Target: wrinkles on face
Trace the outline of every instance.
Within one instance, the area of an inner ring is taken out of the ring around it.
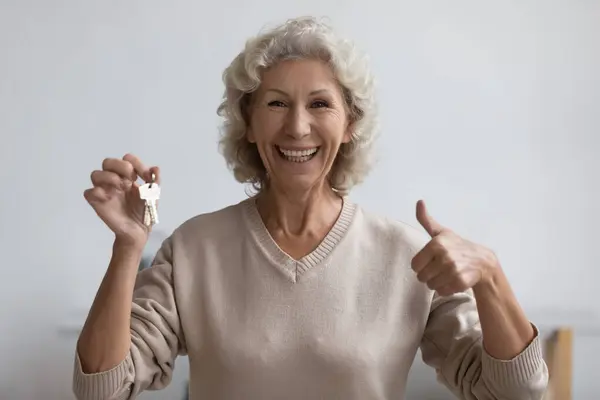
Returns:
[[[256,145],[269,176],[271,185],[280,185],[299,190],[313,190],[325,183],[341,144],[350,140],[347,114],[342,91],[332,71],[327,64],[317,60],[298,60],[282,62],[264,72],[261,87],[254,93],[251,105],[250,126],[248,132],[248,140]],[[294,157],[289,154],[311,154],[311,156]]]

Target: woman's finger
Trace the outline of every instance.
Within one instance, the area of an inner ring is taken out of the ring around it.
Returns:
[[[430,263],[432,262],[435,257],[437,247],[434,241],[432,240],[425,245],[413,258],[411,261],[411,266],[414,271],[418,274]]]
[[[147,182],[151,182],[151,176],[150,169],[136,156],[132,154],[128,153],[122,159],[127,162],[132,166],[134,171],[136,175],[136,181],[138,176]]]
[[[109,198],[108,194],[104,188],[100,187],[94,187],[84,191],[84,197],[90,204],[103,202],[108,200]]]
[[[433,277],[426,282],[427,286],[432,290],[436,291],[446,286],[451,284],[456,278],[456,274],[452,271],[444,271]]]
[[[96,170],[91,173],[91,180],[94,187],[117,188],[121,188],[123,185],[123,178],[114,172]]]
[[[102,166],[102,170],[112,172],[118,175],[124,179],[134,182],[137,180],[138,175],[135,170],[134,166],[129,162],[125,160],[113,158],[108,158],[103,161]]]
[[[426,283],[433,279],[444,272],[442,266],[437,263],[435,259],[430,262],[417,273],[417,279],[421,282]]]

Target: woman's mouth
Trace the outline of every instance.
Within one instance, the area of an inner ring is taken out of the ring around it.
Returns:
[[[275,145],[276,149],[280,156],[284,159],[288,161],[298,163],[302,163],[310,161],[319,151],[320,147],[306,148],[307,149],[297,150],[286,149]]]

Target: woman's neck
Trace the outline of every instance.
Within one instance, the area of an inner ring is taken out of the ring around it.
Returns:
[[[257,208],[266,227],[273,236],[290,238],[299,237],[311,237],[320,238],[324,237],[335,223],[341,211],[343,199],[329,187],[323,186],[322,188],[301,193],[292,193],[280,191],[272,187],[266,188],[257,198]]]

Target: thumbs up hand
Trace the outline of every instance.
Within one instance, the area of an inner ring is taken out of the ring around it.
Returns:
[[[429,215],[424,202],[420,200],[417,204],[416,215],[419,222],[431,237],[430,241],[413,257],[411,265],[419,281],[426,283],[429,288],[436,291],[440,296],[446,296],[465,291],[490,278],[495,270],[499,268],[499,263],[494,253],[485,247],[464,239],[449,229],[441,225]]]

